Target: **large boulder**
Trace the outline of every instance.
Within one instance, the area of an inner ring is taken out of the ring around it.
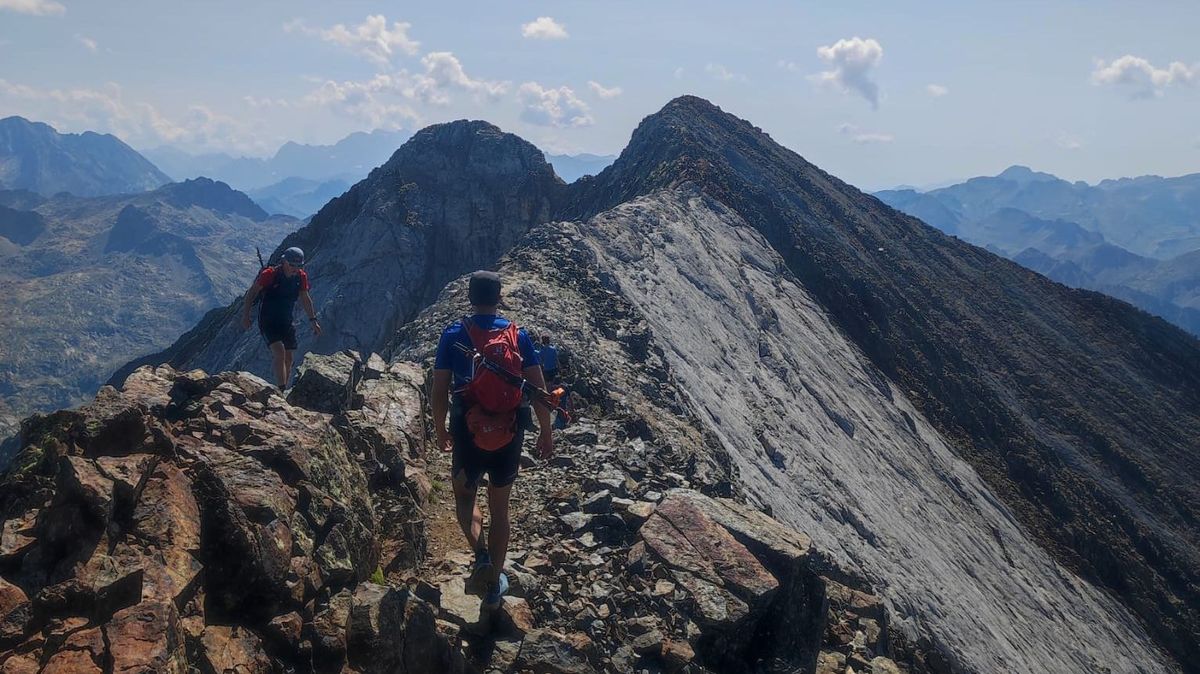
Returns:
[[[288,395],[289,403],[311,410],[332,414],[348,410],[353,406],[355,391],[363,377],[364,368],[362,360],[357,352],[346,350],[330,355],[308,353],[298,369],[295,382]]]

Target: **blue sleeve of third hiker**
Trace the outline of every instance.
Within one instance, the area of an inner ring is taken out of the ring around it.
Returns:
[[[518,346],[523,363],[523,367],[528,367],[539,366],[541,363],[540,359],[531,339],[523,328],[518,331]]]
[[[448,329],[441,334],[436,353],[434,369],[441,370],[449,370],[453,369],[453,345],[456,339],[457,334]]]

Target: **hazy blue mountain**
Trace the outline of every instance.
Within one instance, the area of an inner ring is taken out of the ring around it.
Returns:
[[[875,195],[890,205],[922,219],[944,231],[958,233],[947,225],[981,220],[1004,208],[1015,208],[1042,220],[1070,222],[1102,235],[1105,240],[1142,256],[1166,259],[1200,248],[1200,173],[1171,178],[1152,176],[1107,180],[1095,185],[1079,182],[1072,183],[1022,166],[1014,166],[993,177],[977,177],[952,186],[920,193],[897,190],[880,192]],[[939,213],[938,207],[944,207],[949,213]]]
[[[314,214],[329,201],[347,191],[352,186],[350,182],[340,179],[321,181],[295,177],[291,177],[272,185],[249,191],[249,196],[268,212],[284,214],[303,219]]]
[[[612,163],[617,157],[613,155],[597,155],[584,153],[576,155],[560,155],[546,154],[545,158],[552,166],[556,174],[566,182],[570,183],[585,175],[596,175]]]
[[[1066,285],[1098,291],[1117,297],[1200,336],[1200,174],[1168,179],[1154,176],[1104,181],[1095,186],[1066,181],[1016,165],[993,178],[975,178],[958,185],[928,192],[893,190],[876,193],[875,197],[948,233],[1008,258]],[[1112,241],[1100,230],[1101,224],[1123,241],[1152,245],[1153,253],[1139,253]],[[1081,220],[1040,217],[1033,212],[1075,213]],[[1031,211],[1008,204],[1021,204]]]
[[[171,146],[164,146],[144,151],[146,155],[160,165],[167,174],[177,180],[202,176],[226,182],[237,189],[245,191],[268,187],[292,177],[318,181],[341,180],[351,183],[364,177],[374,168],[384,163],[411,134],[403,131],[376,130],[353,133],[332,145],[310,145],[287,142],[270,158],[234,157],[224,153],[193,155]]]
[[[16,190],[23,189],[49,196],[63,191],[80,196],[94,196],[143,192],[157,188],[171,180],[146,158],[112,135],[87,132],[80,134],[61,134],[49,125],[13,116],[0,119],[0,188]]]

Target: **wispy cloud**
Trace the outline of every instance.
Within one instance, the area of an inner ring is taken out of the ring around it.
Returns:
[[[555,40],[567,39],[569,35],[564,25],[549,16],[542,16],[531,22],[522,25],[522,35],[526,38],[534,39]]]
[[[714,78],[720,81],[746,81],[746,77],[741,74],[733,72],[728,69],[723,65],[714,63],[710,63],[705,66],[705,71]]]
[[[65,6],[53,0],[0,0],[0,10],[32,15],[45,16],[60,16],[66,13]]]
[[[843,123],[837,127],[839,133],[850,138],[851,141],[858,144],[881,144],[893,142],[894,138],[892,134],[873,131],[867,131],[860,128],[855,125],[847,123]]]
[[[1147,59],[1127,54],[1107,63],[1101,59],[1096,61],[1091,77],[1092,83],[1097,86],[1106,85],[1121,87],[1128,91],[1131,98],[1148,98],[1162,96],[1165,89],[1173,85],[1190,84],[1200,81],[1200,64],[1188,65],[1179,61],[1172,62],[1164,68],[1155,67]]]
[[[1055,143],[1059,148],[1067,150],[1077,150],[1083,148],[1083,142],[1076,136],[1065,131],[1059,133],[1055,138]]]
[[[883,55],[882,45],[876,40],[871,38],[864,39],[856,36],[848,39],[841,39],[831,45],[818,47],[816,55],[832,69],[811,76],[811,79],[819,84],[833,87],[845,93],[857,93],[871,103],[872,107],[877,109],[879,104],[879,93],[878,86],[871,77],[872,70],[880,63]]]
[[[76,35],[75,37],[77,41],[90,51],[95,53],[98,49],[98,44],[94,39],[81,35]]]
[[[90,130],[111,133],[136,146],[171,143],[187,147],[245,152],[258,152],[266,149],[263,130],[253,128],[249,121],[220,113],[202,104],[190,104],[183,116],[169,117],[149,103],[126,100],[121,86],[113,82],[98,88],[41,88],[0,79],[0,108],[9,109],[48,123],[62,130]]]
[[[935,98],[940,98],[949,94],[950,92],[949,88],[943,85],[930,83],[930,84],[926,85],[925,89],[928,95]]]
[[[349,27],[340,23],[328,28],[311,28],[300,19],[293,19],[283,25],[284,32],[297,33],[318,37],[323,41],[336,44],[365,58],[378,65],[387,65],[398,52],[414,57],[419,51],[420,43],[410,38],[407,33],[412,27],[410,23],[395,21],[389,26],[386,17],[382,15],[370,15],[362,23]]]
[[[570,87],[562,86],[555,88],[547,88],[536,82],[525,82],[518,88],[518,97],[523,107],[521,119],[529,123],[542,126],[565,127],[574,127],[589,126],[594,122],[587,104],[579,98]]]
[[[620,86],[606,87],[595,81],[589,81],[588,85],[595,95],[602,99],[607,99],[614,98],[621,95],[623,91]]]

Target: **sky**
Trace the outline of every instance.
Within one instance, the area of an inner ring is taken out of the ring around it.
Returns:
[[[925,188],[1022,164],[1072,180],[1200,173],[1200,2],[729,2],[637,1],[400,2],[0,0],[0,116],[19,115],[51,124],[63,132],[109,131],[140,150],[169,144],[190,151],[269,156],[284,142],[332,143],[352,132],[380,128],[415,130],[430,124],[461,118],[486,119],[552,153],[618,154],[639,121],[679,94],[696,94],[749,121],[818,166],[866,190],[906,184]]]

